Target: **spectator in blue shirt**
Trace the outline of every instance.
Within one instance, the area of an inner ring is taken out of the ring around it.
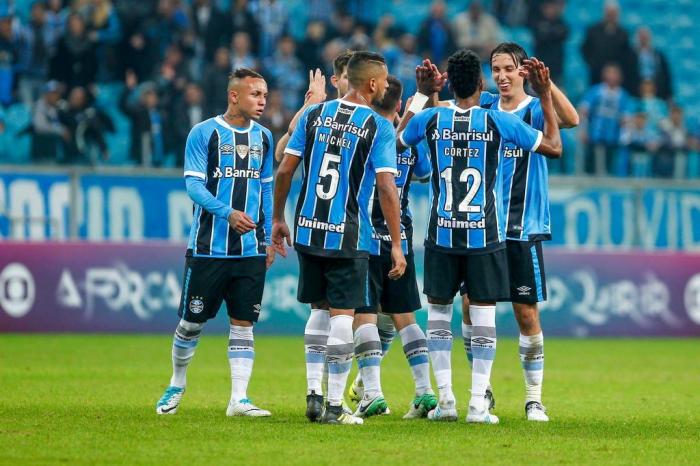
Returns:
[[[632,98],[621,86],[622,76],[620,69],[617,65],[609,64],[603,68],[602,75],[603,82],[593,86],[585,93],[579,108],[579,114],[581,118],[581,125],[579,133],[583,144],[586,146],[585,171],[592,174],[601,175],[611,174],[615,165],[615,156],[620,138],[620,131],[631,108]]]
[[[660,144],[659,134],[649,126],[647,115],[644,111],[640,109],[634,115],[630,124],[626,125],[621,132],[620,142],[623,149],[629,160],[630,173],[634,178],[649,177],[652,175],[651,165],[652,157],[656,154]]]
[[[455,41],[453,32],[451,26],[446,17],[446,7],[444,1],[440,0],[435,0],[432,4],[430,10],[430,15],[423,23],[418,34],[418,50],[421,55],[430,58],[433,63],[440,64],[455,50]]]

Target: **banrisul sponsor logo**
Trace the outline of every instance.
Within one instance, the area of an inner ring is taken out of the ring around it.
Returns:
[[[222,167],[216,167],[213,176],[215,178],[241,178],[258,179],[260,178],[260,174],[259,170],[255,169],[237,169],[229,166],[221,168]]]

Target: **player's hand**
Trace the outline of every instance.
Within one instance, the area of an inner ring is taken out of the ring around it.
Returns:
[[[244,212],[235,210],[229,214],[228,220],[229,226],[241,235],[253,230],[257,226],[251,217]]]
[[[282,221],[273,221],[272,233],[271,236],[272,246],[277,254],[279,254],[283,257],[287,257],[287,253],[285,245],[285,240],[288,246],[292,245],[290,232],[286,222]]]
[[[396,280],[402,277],[405,271],[407,265],[405,257],[402,250],[400,245],[396,247],[392,246],[391,252],[392,264],[392,269],[388,272],[388,277],[393,280]]]
[[[441,90],[444,86],[447,80],[447,76],[446,73],[440,73],[436,65],[432,63],[429,59],[425,59],[422,64],[416,67],[416,81],[418,89],[421,94],[429,96]]]
[[[326,79],[319,68],[315,70],[309,70],[309,86],[305,96],[305,103],[313,104],[323,102],[326,98]]]
[[[267,246],[266,249],[266,268],[269,269],[272,265],[275,259],[275,256],[276,252],[274,247],[272,246]]]
[[[528,78],[533,89],[540,96],[551,91],[550,69],[541,61],[534,57],[531,58],[523,60],[523,71],[520,72],[521,75]]]

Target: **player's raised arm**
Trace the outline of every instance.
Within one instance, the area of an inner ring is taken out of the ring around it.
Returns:
[[[447,79],[446,73],[440,73],[436,66],[426,59],[422,64],[416,67],[416,80],[418,91],[409,99],[410,103],[407,107],[396,129],[397,135],[404,130],[408,123],[414,115],[420,112],[426,105],[433,106],[436,100],[434,98],[444,85]],[[398,149],[402,150],[407,147],[397,139]]]
[[[275,160],[281,162],[284,156],[284,152],[291,135],[295,129],[301,117],[309,106],[315,104],[322,102],[326,99],[326,94],[325,90],[326,84],[326,79],[318,67],[315,71],[309,70],[309,87],[306,93],[304,104],[298,111],[291,120],[286,133],[280,137],[275,150]]]
[[[560,128],[571,128],[579,125],[579,116],[575,107],[561,90],[552,82],[551,85],[551,92],[553,105],[557,118],[558,124]],[[530,59],[523,60],[523,65],[521,75],[529,79],[534,90],[543,83],[536,82],[540,77],[538,73],[534,73],[530,74],[529,70],[530,66],[535,69],[541,65],[545,66],[541,61],[534,57]]]
[[[540,100],[544,118],[544,126],[541,140],[534,150],[539,153],[552,158],[560,158],[562,154],[562,143],[557,118],[557,114],[554,110],[549,69],[543,63],[539,61],[535,64],[531,59],[522,65],[528,70],[529,75],[533,77],[531,82],[534,90],[538,93]]]

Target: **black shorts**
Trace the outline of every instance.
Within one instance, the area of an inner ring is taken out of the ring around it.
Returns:
[[[420,297],[416,281],[416,275],[414,259],[412,254],[406,256],[407,264],[404,275],[398,280],[389,279],[388,274],[392,267],[391,256],[370,256],[369,263],[369,292],[370,306],[363,307],[356,310],[357,313],[376,313],[380,305],[382,313],[391,314],[398,314],[412,312],[421,308]]]
[[[229,317],[239,320],[256,322],[259,316],[264,287],[266,271],[266,257],[251,257],[230,259],[186,257],[182,294],[178,313],[180,317],[189,322],[202,323],[215,317],[224,300]]]
[[[502,248],[479,254],[462,255],[452,254],[431,248],[426,248],[425,253],[424,282],[424,293],[430,297],[445,300],[452,299],[457,292],[462,289],[467,291],[470,299],[478,302],[507,301],[509,297],[509,289],[507,259],[506,249]]]
[[[532,304],[545,301],[547,297],[545,273],[541,241],[520,241],[508,240],[507,248],[510,282],[511,301],[515,303]]]
[[[297,251],[299,263],[299,280],[297,297],[301,303],[317,303],[323,301],[327,301],[330,307],[337,309],[354,309],[369,305],[368,288],[368,258],[342,258],[318,256]]]
[[[546,283],[541,241],[528,241],[506,240],[506,247],[510,287],[510,301],[515,303],[528,304],[533,304],[547,300]],[[460,289],[462,295],[468,294],[463,285]]]

